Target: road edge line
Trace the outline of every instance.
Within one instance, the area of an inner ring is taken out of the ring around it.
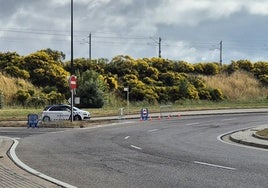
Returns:
[[[19,159],[16,154],[15,150],[17,146],[19,143],[19,141],[15,139],[11,138],[8,139],[10,139],[14,142],[13,143],[9,150],[9,155],[12,161],[18,166],[24,170],[36,176],[46,180],[55,184],[61,186],[65,188],[77,188],[77,187],[61,181],[46,175],[28,166]]]

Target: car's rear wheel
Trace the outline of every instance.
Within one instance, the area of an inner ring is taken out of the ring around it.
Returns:
[[[48,116],[44,116],[46,117],[43,117],[42,121],[43,119],[43,122],[49,122],[50,121],[50,117]]]

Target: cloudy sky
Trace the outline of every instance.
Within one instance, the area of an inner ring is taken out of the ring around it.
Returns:
[[[268,61],[268,0],[262,0],[73,0],[74,4],[74,58],[89,57],[89,36],[91,32],[92,58],[111,58],[117,55],[129,55],[134,58],[153,57],[158,57],[159,37],[161,37],[161,57],[174,60],[184,60],[191,63],[204,62],[219,62],[220,56],[220,41],[222,41],[223,63],[229,64],[231,60],[248,59],[252,61]],[[0,52],[15,51],[21,55],[26,55],[39,50],[49,48],[65,52],[67,61],[70,57],[70,33],[71,27],[70,20],[71,0],[0,0]]]

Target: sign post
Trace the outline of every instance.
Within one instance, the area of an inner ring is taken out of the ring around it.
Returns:
[[[124,91],[127,92],[127,114],[129,114],[129,86],[127,87],[126,88],[125,86]]]
[[[71,92],[71,122],[73,122],[73,114],[74,98],[74,91],[77,87],[77,80],[76,76],[72,75],[71,75],[69,79],[69,84]]]

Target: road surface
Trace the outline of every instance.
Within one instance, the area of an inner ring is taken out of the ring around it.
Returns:
[[[267,124],[267,113],[259,114],[211,115],[174,117],[160,120],[154,119],[150,121],[142,122],[138,120],[123,121],[117,125],[109,125],[99,128],[89,128],[65,130],[56,132],[29,134],[24,133],[16,150],[18,157],[29,166],[49,176],[78,187],[147,187],[227,187],[255,188],[268,186],[268,151],[226,144],[216,139],[220,135],[235,130]],[[29,129],[25,132],[37,131]],[[15,134],[16,138],[21,135]]]

